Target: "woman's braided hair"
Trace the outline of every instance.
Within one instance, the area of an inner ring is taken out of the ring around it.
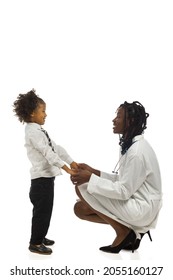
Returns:
[[[132,139],[137,135],[141,135],[147,127],[146,125],[147,123],[147,119],[149,115],[149,114],[145,112],[145,108],[144,107],[140,102],[136,101],[132,102],[134,103],[129,103],[125,101],[124,103],[119,106],[122,108],[124,108],[125,112],[124,125],[124,131],[121,137],[120,136],[120,141],[119,143],[122,149],[120,153],[125,154],[132,144]]]

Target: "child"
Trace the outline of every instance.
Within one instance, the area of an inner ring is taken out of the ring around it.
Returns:
[[[25,94],[19,94],[17,100],[13,103],[14,111],[20,122],[26,123],[25,132],[25,146],[27,150],[27,155],[32,165],[30,172],[31,174],[31,178],[30,199],[33,206],[33,210],[31,234],[29,249],[32,252],[40,254],[51,254],[52,250],[44,245],[54,245],[54,241],[46,238],[46,235],[48,231],[52,213],[54,193],[54,180],[56,176],[61,174],[61,168],[71,175],[75,175],[75,168],[77,171],[78,166],[68,154],[61,146],[57,145],[50,139],[48,133],[41,127],[45,123],[46,115],[46,103],[35,93],[35,89]],[[71,169],[64,163],[65,162],[70,165]]]

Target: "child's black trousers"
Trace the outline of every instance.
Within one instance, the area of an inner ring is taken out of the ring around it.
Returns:
[[[41,244],[48,231],[50,223],[52,213],[54,196],[54,183],[55,177],[48,178],[42,177],[39,178],[31,180],[31,186],[29,196],[31,201],[33,205],[33,213],[32,220],[31,233],[30,244],[37,245]]]

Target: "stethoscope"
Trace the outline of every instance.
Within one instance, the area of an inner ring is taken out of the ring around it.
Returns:
[[[123,164],[122,159],[124,155],[126,156],[127,154],[126,152],[123,156],[122,154],[121,156],[114,168],[114,171],[113,169],[112,173],[117,174],[118,174],[118,172],[122,165]],[[137,142],[137,140],[133,142],[132,145],[136,142]]]
[[[122,155],[116,164],[113,171],[112,172],[112,173],[117,174],[118,174],[118,172],[120,168],[122,165],[122,161],[123,155]]]

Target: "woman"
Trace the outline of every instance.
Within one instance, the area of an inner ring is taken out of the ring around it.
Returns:
[[[120,140],[121,154],[113,174],[108,174],[95,169],[85,164],[80,164],[80,168],[77,174],[71,176],[71,180],[76,186],[76,192],[80,199],[74,206],[74,212],[79,218],[93,222],[110,224],[116,233],[116,237],[111,245],[102,247],[99,249],[105,252],[118,253],[123,249],[134,250],[138,248],[142,237],[146,233],[150,234],[149,230],[155,227],[160,209],[162,204],[161,181],[159,166],[156,156],[152,148],[144,138],[143,133],[146,128],[147,119],[149,115],[145,110],[141,103],[136,101],[132,103],[125,102],[118,107],[116,116],[113,121],[113,132],[120,135]]]

